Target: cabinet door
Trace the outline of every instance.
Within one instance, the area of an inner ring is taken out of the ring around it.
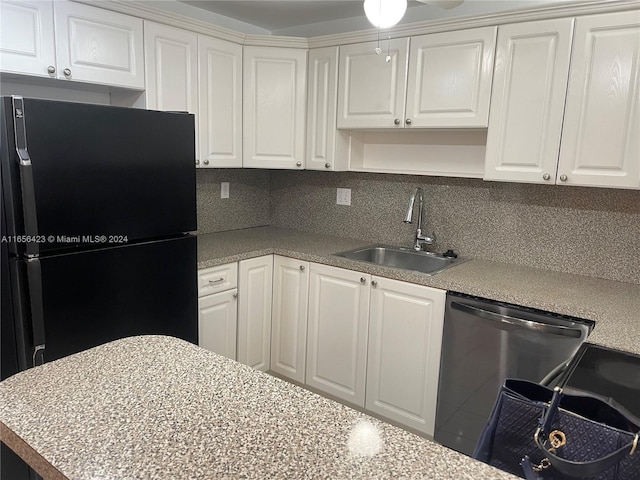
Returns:
[[[409,59],[409,70],[407,86],[407,101],[405,127],[487,127],[496,36],[496,27],[482,28],[412,37]]]
[[[323,265],[311,264],[310,270],[306,384],[339,398],[359,406],[364,407],[367,352],[367,342],[369,314],[370,275]]]
[[[444,319],[445,291],[373,276],[372,281],[367,373],[366,404],[367,409],[432,436],[434,432],[442,333]]]
[[[559,152],[573,31],[573,18],[568,18],[499,26],[495,68],[488,130],[484,179],[533,183],[554,183]]]
[[[349,129],[378,127],[389,128],[402,128],[403,124],[406,95],[406,81],[409,38],[380,41],[381,54],[376,54],[377,41],[344,46],[340,48],[340,61],[338,95],[338,128]],[[387,52],[391,59],[386,63]]]
[[[258,370],[268,371],[270,363],[271,324],[273,261],[273,255],[239,261],[239,290],[237,360]]]
[[[262,47],[245,47],[243,53],[243,139],[243,167],[295,169],[303,168],[305,152],[306,84],[306,51],[297,49]]]
[[[54,34],[53,1],[30,1],[1,1],[0,6],[0,71],[56,78],[56,67]]]
[[[271,350],[271,370],[298,382],[304,382],[305,376],[305,369],[309,273],[308,262],[274,255],[273,298],[272,315]]]
[[[198,44],[199,95],[200,167],[242,167],[242,46],[234,43],[199,35]]]
[[[199,312],[198,324],[199,334],[199,346],[232,359],[236,360],[236,335],[237,313],[237,289],[232,289],[227,291],[199,298],[198,304]]]
[[[143,50],[143,21],[137,18],[102,9],[67,1],[54,1],[58,78],[102,84],[142,90],[145,88]]]
[[[339,47],[328,47],[317,49],[310,49],[309,54],[308,91],[307,98],[307,128],[306,147],[307,151],[305,168],[309,170],[319,170],[340,171],[348,169],[349,150],[350,146],[348,131],[337,130],[336,115],[338,72],[338,57]]]
[[[145,61],[147,81],[146,90],[146,105],[148,109],[168,111],[187,111],[195,114],[197,106],[197,35],[191,32],[163,25],[145,21]]]
[[[580,17],[576,19],[576,27],[559,162],[557,184],[628,188],[640,188],[640,11]]]

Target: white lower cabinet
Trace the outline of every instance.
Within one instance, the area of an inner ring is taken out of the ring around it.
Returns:
[[[198,342],[201,347],[235,360],[236,356],[237,301],[237,262],[198,270]]]
[[[363,407],[365,394],[367,339],[369,316],[369,292],[370,275],[319,264],[310,265],[307,347],[306,384],[339,398]]]
[[[308,292],[309,286],[309,262],[274,255],[273,295],[272,314],[271,347],[271,370],[295,381],[304,382],[305,376],[305,368],[307,325]]]
[[[199,331],[199,346],[232,359],[236,360],[236,335],[237,313],[237,289],[234,289],[200,298],[198,307],[199,311],[198,327]]]
[[[432,436],[434,430],[446,291],[373,276],[372,280],[367,368],[366,409]]]
[[[199,270],[199,346],[263,371],[271,371],[297,382],[426,434],[433,435],[434,429],[446,291],[370,275],[359,272],[275,255],[268,255]]]
[[[273,272],[273,255],[269,255],[241,261],[239,263],[239,284],[237,346],[237,360],[258,370],[267,371],[270,365],[271,321],[272,296],[273,286],[272,280]]]

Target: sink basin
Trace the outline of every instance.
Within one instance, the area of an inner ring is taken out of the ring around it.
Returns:
[[[448,258],[441,255],[425,252],[418,252],[413,250],[396,247],[375,246],[371,247],[362,248],[336,254],[335,255],[353,260],[365,262],[379,265],[416,271],[430,275],[434,274],[461,262],[461,259]]]

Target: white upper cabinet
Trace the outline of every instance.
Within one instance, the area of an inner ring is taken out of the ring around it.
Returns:
[[[481,28],[412,37],[411,41],[406,108],[404,122],[406,126],[417,127],[487,127],[488,119],[496,37],[496,27]]]
[[[369,316],[370,275],[319,264],[311,264],[309,287],[309,304],[307,346],[306,384],[359,406],[364,407],[367,355],[367,343]]]
[[[144,90],[143,43],[143,21],[137,18],[91,6],[61,0],[56,2],[36,1],[3,1],[0,5],[1,30],[0,37],[0,71],[135,89]]]
[[[198,35],[198,79],[199,109],[200,167],[242,167],[242,45],[205,36]]]
[[[56,66],[54,32],[53,5],[51,1],[4,1],[0,2],[0,71],[56,78]]]
[[[403,126],[406,79],[409,38],[396,39],[381,41],[380,46],[382,52],[376,55],[377,41],[344,46],[340,48],[337,127],[343,129],[352,129],[382,127],[389,128]],[[386,61],[387,54],[391,59]]]
[[[372,277],[366,393],[366,409],[392,419],[429,435],[433,435],[434,431],[445,301],[446,295],[445,291],[384,278]]]
[[[58,77],[93,83],[140,89],[144,89],[143,46],[143,21],[137,18],[86,5],[64,1],[55,1],[54,5],[57,52]]]
[[[245,47],[243,53],[243,167],[266,168],[299,169],[304,167],[305,148],[306,90],[307,52],[299,49],[262,47]]]
[[[306,169],[311,170],[340,171],[348,169],[350,142],[349,132],[337,130],[337,118],[336,111],[337,101],[338,61],[339,47],[326,47],[328,48],[311,49],[309,53],[307,106]]]
[[[554,183],[560,144],[574,20],[569,18],[499,26],[491,109],[489,120],[484,179],[533,183]]]
[[[471,128],[487,126],[495,46],[496,27],[488,27],[468,30],[380,41],[381,54],[376,53],[377,41],[340,47],[340,75],[339,82],[338,127],[345,129],[386,128],[449,128],[464,127]]]
[[[575,41],[570,74],[557,179],[560,184],[628,188],[640,188],[640,11],[579,17],[576,21]]]
[[[198,39],[195,33],[151,22],[145,22],[144,27],[145,46],[146,84],[146,108],[167,111],[185,111],[196,114],[197,110],[197,95],[198,83],[197,57]]]

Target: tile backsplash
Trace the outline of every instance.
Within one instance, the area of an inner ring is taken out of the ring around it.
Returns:
[[[197,208],[198,234],[208,233],[269,225],[270,185],[270,172],[266,170],[238,169],[196,169],[197,193]],[[220,198],[221,182],[230,182],[230,193],[229,198],[225,199]]]
[[[436,234],[437,240],[433,250],[442,251],[451,248],[461,255],[635,283],[640,283],[640,191],[491,182],[481,180],[347,172],[341,173],[302,171],[271,171],[271,224],[300,230],[344,236],[382,243],[408,246],[412,244],[415,226],[403,223],[410,195],[417,186],[423,186],[425,201],[424,231]],[[336,187],[351,189],[351,207],[336,205]]]
[[[410,195],[418,185],[423,187],[425,195],[424,231],[436,234],[437,241],[433,249],[439,252],[451,248],[461,255],[640,284],[640,191],[491,182],[481,180],[366,173],[237,169],[201,170],[197,171],[198,194],[198,234],[268,225],[367,240],[371,242],[407,246],[412,244],[415,226],[403,223]],[[336,205],[337,187],[351,189],[351,206]],[[230,199],[220,199],[220,184],[223,180],[231,183]]]

